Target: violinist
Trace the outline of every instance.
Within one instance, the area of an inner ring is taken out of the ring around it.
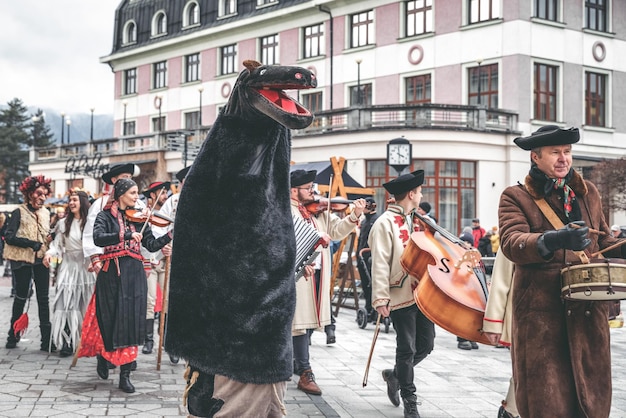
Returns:
[[[314,200],[313,183],[317,175],[317,171],[294,170],[290,175],[291,197],[291,210],[293,216],[301,217],[308,222],[322,234],[321,253],[315,261],[313,268],[308,268],[305,276],[296,283],[296,309],[292,327],[292,331],[294,351],[295,373],[299,375],[298,389],[308,394],[321,395],[321,390],[316,382],[309,359],[309,339],[313,331],[326,328],[328,345],[335,342],[334,326],[331,322],[331,306],[330,302],[331,278],[331,255],[329,245],[331,240],[341,240],[355,229],[365,206],[365,200],[361,199],[354,200],[354,209],[349,215],[341,219],[327,210],[316,214],[309,212],[304,205]]]
[[[146,323],[145,318],[147,295],[146,277],[143,267],[143,257],[140,250],[141,244],[150,251],[154,252],[162,248],[172,240],[171,232],[159,238],[154,237],[149,226],[131,221],[125,214],[126,210],[133,209],[138,199],[138,187],[132,179],[118,179],[114,186],[113,198],[97,216],[93,232],[94,243],[104,249],[99,261],[103,264],[97,276],[95,295],[95,307],[98,329],[84,329],[83,334],[88,334],[84,339],[93,340],[98,330],[101,337],[98,353],[97,373],[101,379],[108,379],[108,362],[120,367],[119,389],[127,393],[132,393],[136,390],[130,381],[131,366],[137,355],[138,344],[144,340]]]
[[[164,257],[171,255],[171,247],[168,243],[163,249],[156,252],[149,253],[143,252],[144,256],[150,263],[150,268],[147,277],[147,284],[148,288],[147,297],[146,330],[142,352],[144,354],[151,354],[154,346],[154,335],[155,307],[157,295],[157,285],[162,289],[165,277],[165,264]],[[141,193],[147,198],[147,206],[153,211],[160,211],[167,198],[171,183],[167,181],[165,182],[154,182],[145,190]]]
[[[396,342],[395,368],[383,370],[382,375],[387,385],[387,394],[393,406],[400,406],[400,396],[403,402],[405,418],[419,418],[413,368],[433,350],[435,333],[434,325],[420,310],[416,304],[412,291],[417,287],[418,279],[405,272],[400,263],[401,256],[410,239],[412,233],[419,230],[418,218],[414,215],[422,197],[424,170],[418,170],[411,173],[403,175],[382,185],[393,197],[396,203],[391,203],[372,227],[369,238],[372,261],[372,305],[382,317],[391,317],[397,335]]]

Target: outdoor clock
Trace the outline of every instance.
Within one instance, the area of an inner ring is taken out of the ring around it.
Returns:
[[[387,145],[387,164],[392,167],[400,174],[406,167],[410,166],[412,158],[412,145],[406,138],[397,138],[390,141]]]

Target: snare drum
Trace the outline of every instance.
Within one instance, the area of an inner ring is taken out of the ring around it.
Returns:
[[[601,301],[626,299],[626,260],[620,259],[593,259],[587,264],[574,264],[566,267],[561,270],[561,294],[564,299],[584,301]]]

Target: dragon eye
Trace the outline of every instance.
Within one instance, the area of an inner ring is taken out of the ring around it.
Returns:
[[[260,75],[264,75],[267,70],[268,69],[262,69],[259,73]]]
[[[294,77],[297,79],[301,79],[303,77],[301,73],[295,73]]]

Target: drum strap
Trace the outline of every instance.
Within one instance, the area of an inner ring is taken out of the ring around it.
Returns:
[[[564,227],[563,223],[553,210],[544,199],[534,199],[535,202],[545,216],[553,226],[556,229],[560,229]],[[573,251],[580,259],[583,264],[589,264],[589,259],[584,251]]]

